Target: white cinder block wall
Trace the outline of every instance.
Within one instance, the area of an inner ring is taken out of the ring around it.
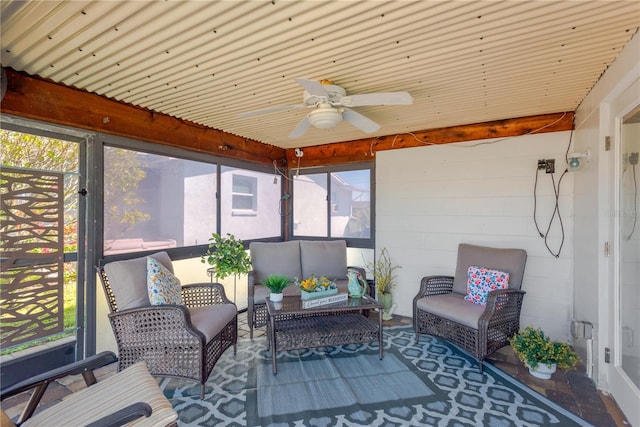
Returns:
[[[412,317],[412,299],[416,294],[422,277],[434,274],[454,275],[457,247],[462,242],[498,247],[524,248],[528,253],[523,289],[528,292],[524,299],[521,326],[533,325],[541,328],[555,339],[570,341],[570,324],[573,314],[573,195],[573,175],[567,173],[561,183],[559,203],[565,235],[561,252],[558,258],[549,253],[534,224],[534,186],[538,159],[555,159],[557,172],[553,175],[556,185],[566,166],[565,155],[570,135],[569,131],[517,137],[479,145],[492,140],[385,151],[376,153],[376,249],[387,248],[393,261],[403,267],[398,272],[399,285],[393,292],[398,314]],[[551,176],[540,170],[537,191],[537,219],[542,231],[546,232],[555,204],[555,199]],[[547,242],[556,254],[562,242],[559,222],[553,221]]]

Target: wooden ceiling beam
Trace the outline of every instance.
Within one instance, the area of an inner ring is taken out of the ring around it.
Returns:
[[[8,85],[6,94],[0,106],[2,113],[109,134],[230,158],[239,159],[261,164],[272,165],[274,160],[283,160],[285,155],[284,149],[237,136],[217,129],[210,128],[104,97],[10,69],[6,69]]]
[[[456,126],[356,140],[317,146],[303,147],[304,156],[301,160],[301,167],[324,166],[347,163],[374,161],[376,152],[387,150],[489,139],[500,138],[507,138],[531,134],[564,131],[573,129],[574,112],[555,113]],[[286,155],[289,165],[298,164],[294,149],[288,149]]]
[[[288,166],[297,165],[295,150],[276,147],[190,122],[104,97],[6,68],[8,88],[0,106],[3,113],[99,132],[205,153],[272,166],[274,160],[280,164],[286,159]],[[572,130],[574,112],[556,113],[509,119],[384,136],[303,148],[304,156],[301,160],[301,167],[327,166],[361,162],[374,161],[376,152],[387,150],[497,138],[506,138],[530,134]]]

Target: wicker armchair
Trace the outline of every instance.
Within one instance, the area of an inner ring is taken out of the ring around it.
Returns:
[[[184,305],[149,305],[145,277],[146,257],[123,261],[119,261],[97,267],[110,309],[109,319],[116,339],[118,350],[118,370],[122,370],[140,361],[144,361],[152,375],[192,379],[201,383],[201,397],[204,397],[206,382],[215,364],[226,349],[233,346],[235,355],[237,347],[237,308],[226,296],[222,285],[215,283],[200,283],[181,286]],[[165,251],[151,255],[172,272],[171,261]],[[139,304],[146,299],[146,304]]]
[[[107,377],[98,382],[94,373],[96,369],[116,362],[116,356],[111,352],[105,352],[53,370],[28,379],[2,390],[1,400],[33,390],[21,414],[14,424],[3,411],[0,415],[0,423],[3,427],[16,426],[32,427],[37,426],[80,426],[109,427],[133,424],[139,427],[150,426],[164,427],[177,425],[178,415],[160,389],[155,379],[151,376],[143,362],[131,367],[122,372]],[[40,404],[49,384],[65,377],[82,374],[88,389],[72,393],[53,405]]]
[[[420,290],[413,300],[413,321],[417,342],[421,334],[428,334],[444,338],[469,352],[479,363],[479,369],[482,373],[483,360],[498,349],[509,344],[507,340],[518,331],[520,326],[520,313],[525,292],[520,290],[527,256],[526,251],[519,249],[502,249],[464,244],[460,244],[458,251],[457,268],[454,276],[430,276],[422,278]],[[488,293],[486,305],[477,304],[464,300],[467,290],[467,271],[470,266],[485,267],[510,273],[508,289],[495,290]]]

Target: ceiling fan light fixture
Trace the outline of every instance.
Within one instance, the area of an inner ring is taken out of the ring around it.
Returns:
[[[317,108],[309,113],[308,117],[311,124],[315,127],[321,129],[327,129],[335,127],[342,119],[342,114],[340,110],[332,107],[328,104],[326,105],[321,105]]]

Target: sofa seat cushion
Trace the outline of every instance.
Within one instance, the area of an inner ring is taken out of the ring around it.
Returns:
[[[420,298],[417,302],[417,308],[443,318],[445,318],[475,329],[478,329],[478,321],[485,309],[485,306],[464,300],[465,294],[451,293]]]
[[[331,280],[341,279],[345,279],[347,275],[347,261],[346,240],[336,240],[334,241],[300,241],[300,251],[302,275],[301,280],[315,274],[316,277],[325,276]]]
[[[254,304],[264,304],[266,299],[269,298],[271,291],[266,286],[262,285],[254,285]],[[300,296],[300,287],[291,285],[286,287],[283,291],[283,296]]]
[[[129,309],[142,307],[150,305],[147,283],[147,256],[127,260],[111,262],[104,265],[104,269],[115,298],[117,306],[119,311]],[[169,272],[173,273],[173,267],[169,255],[163,251],[148,256],[153,258],[165,267]]]
[[[237,307],[233,304],[217,304],[210,306],[193,307],[188,309],[190,313],[192,324],[201,332],[205,335],[206,341],[208,344],[215,336],[219,334],[222,329],[237,315]]]
[[[264,304],[266,299],[270,296],[270,291],[266,286],[262,285],[255,285],[254,288],[254,304]]]
[[[256,284],[260,284],[270,275],[284,275],[289,277],[293,280],[295,278],[302,279],[301,265],[300,260],[300,247],[298,241],[289,241],[287,242],[252,242],[249,246],[252,263],[252,268],[255,273],[255,280]]]

